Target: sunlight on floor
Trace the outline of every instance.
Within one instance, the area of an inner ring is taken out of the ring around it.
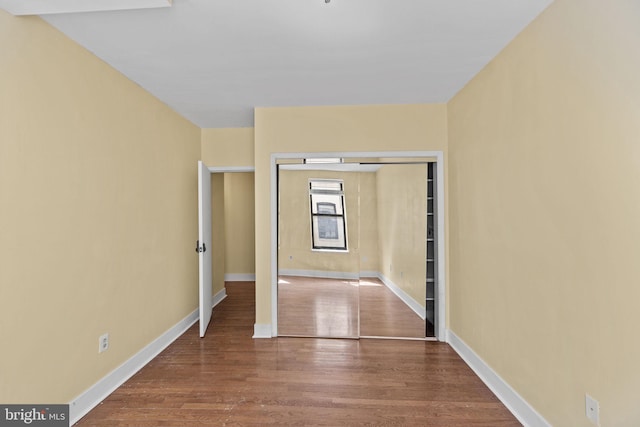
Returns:
[[[370,281],[366,279],[360,279],[359,284],[361,286],[373,286],[377,287],[382,286],[382,283],[380,282],[376,282]]]

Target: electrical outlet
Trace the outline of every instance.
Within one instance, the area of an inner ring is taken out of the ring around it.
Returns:
[[[596,426],[600,426],[599,419],[599,404],[597,400],[585,393],[585,403],[586,415],[589,420]]]
[[[106,333],[99,337],[99,353],[101,353],[107,350],[109,346],[109,335],[110,334]]]

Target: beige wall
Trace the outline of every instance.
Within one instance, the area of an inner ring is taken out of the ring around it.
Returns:
[[[215,295],[225,288],[225,268],[227,260],[226,221],[227,217],[226,213],[225,192],[225,188],[227,184],[226,174],[220,173],[215,173],[210,175],[211,183],[211,217],[212,225],[211,229],[212,233],[211,240],[212,278],[212,295]]]
[[[227,274],[255,274],[255,223],[254,174],[249,172],[224,173],[223,199],[224,203],[224,219],[225,251],[223,272]],[[254,167],[254,128],[226,128],[224,129],[201,129],[201,159],[209,167],[231,168],[236,167]]]
[[[201,160],[210,167],[245,167],[254,165],[254,128],[238,128],[208,129],[206,128],[201,130]]]
[[[447,152],[447,117],[446,105],[432,105],[356,106],[322,107],[258,108],[255,112],[255,124],[256,212],[261,212],[256,217],[256,324],[271,324],[271,261],[270,230],[271,225],[270,202],[270,153],[295,152],[393,151],[412,150],[440,150]]]
[[[640,78],[640,26],[638,1],[557,0],[449,103],[449,159],[451,311],[450,327],[554,426],[590,426],[585,416],[585,391],[600,401],[601,426],[640,426],[640,408],[638,404],[640,343],[636,338],[640,317],[638,306],[640,299],[640,191]]]
[[[359,194],[361,190],[360,175],[373,175],[355,172],[309,171],[281,170],[279,178],[280,191],[279,195],[280,211],[280,222],[279,269],[290,270],[305,270],[349,273],[357,276],[361,270],[360,261],[361,254],[360,245],[360,231]],[[325,179],[340,179],[344,180],[345,208],[347,223],[347,242],[348,252],[322,251],[313,251],[311,242],[310,221],[309,178]],[[370,247],[366,258],[370,258],[376,255]],[[375,186],[366,190],[375,193]],[[365,184],[373,184],[372,180],[365,180]],[[367,236],[367,241],[372,240]]]
[[[376,172],[377,184],[377,201],[378,221],[380,272],[424,308],[426,293],[426,258],[427,164],[409,165],[384,165]]]
[[[640,42],[637,20],[640,8],[635,1],[557,0],[447,105],[426,105],[257,108],[254,128],[200,130],[38,18],[14,18],[0,10],[0,272],[0,338],[4,344],[0,358],[0,402],[69,402],[197,307],[197,258],[193,251],[196,228],[196,160],[200,157],[210,166],[255,166],[255,217],[242,218],[243,224],[255,220],[256,323],[270,324],[270,154],[276,152],[442,150],[447,154],[450,237],[450,327],[553,425],[589,426],[584,414],[584,392],[600,400],[602,426],[638,425],[640,411],[635,398],[640,381],[640,344],[633,338],[640,319],[638,312],[640,265],[634,257],[640,252],[640,147],[637,140],[640,133],[640,55],[635,54]],[[226,270],[245,270],[255,261],[236,267],[229,258],[249,260],[251,230],[225,221],[225,230],[247,229],[240,249],[225,246]],[[224,183],[226,218],[233,203],[249,207],[246,179],[234,175],[235,185]],[[97,354],[97,336],[109,331],[112,345],[106,353]]]
[[[0,9],[0,300],[2,304],[0,311],[0,403],[48,402],[67,403],[197,308],[197,257],[193,249],[197,233],[197,184],[196,163],[200,154],[200,130],[130,81],[37,17],[12,17]],[[110,333],[110,349],[98,355],[98,336],[106,332]]]
[[[254,182],[254,173],[249,172],[224,173],[224,201],[226,245],[225,274],[255,274],[255,205]]]
[[[360,250],[360,264],[359,268],[361,273],[376,272],[380,272],[379,259],[379,238],[378,227],[377,184],[376,173],[370,172],[359,172],[359,178],[360,188],[359,197],[359,218],[360,240],[359,244]]]

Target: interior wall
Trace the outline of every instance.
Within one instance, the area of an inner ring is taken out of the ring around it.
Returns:
[[[301,152],[389,151],[418,150],[439,150],[445,152],[445,163],[447,147],[447,109],[445,104],[423,105],[350,106],[318,107],[260,108],[255,109],[255,174],[256,212],[261,212],[256,217],[256,325],[271,325],[271,220],[270,197],[271,186],[270,161],[271,153]]]
[[[197,308],[197,257],[194,251],[197,229],[197,161],[200,155],[200,130],[128,79],[37,17],[14,17],[0,9],[0,302],[0,339],[2,346],[0,365],[0,403],[48,402],[53,403],[69,402]],[[109,332],[110,348],[98,355],[98,337]]]
[[[255,213],[254,172],[224,173],[224,223],[226,239],[225,248],[226,253],[224,271],[227,275],[231,274],[240,275],[255,275]]]
[[[426,288],[426,258],[427,168],[426,164],[400,164],[396,165],[384,165],[377,172],[377,199],[380,272],[424,308]]]
[[[359,202],[360,254],[359,267],[361,275],[369,275],[380,272],[379,261],[379,246],[377,192],[377,181],[375,172],[359,172],[359,179],[360,187]]]
[[[282,170],[279,177],[280,227],[280,241],[278,266],[280,270],[292,271],[302,274],[309,271],[342,273],[357,277],[361,269],[360,264],[361,253],[360,240],[361,221],[359,211],[359,195],[361,191],[360,172],[351,172]],[[322,251],[312,251],[309,191],[308,181],[313,178],[324,179],[340,179],[344,180],[345,209],[347,224],[347,242],[348,252]],[[361,255],[371,258],[374,254],[369,253]],[[375,186],[366,190],[375,192]],[[366,180],[365,184],[372,184],[371,180]]]
[[[636,258],[640,251],[640,143],[640,55],[636,54],[640,45],[640,5],[637,1],[557,0],[462,90],[448,105],[449,128],[450,272],[450,328],[554,426],[591,426],[585,415],[585,392],[600,401],[601,426],[640,426],[640,408],[637,399],[640,382],[640,341],[635,339],[640,321],[640,264]]]
[[[227,260],[226,221],[227,217],[226,212],[227,208],[226,203],[226,193],[225,189],[227,184],[226,174],[220,173],[214,173],[210,175],[211,183],[211,218],[212,222],[211,233],[211,240],[212,276],[212,294],[214,296],[225,288],[225,268]]]
[[[208,167],[246,167],[254,165],[254,128],[228,128],[218,129],[206,128],[201,130],[201,159]]]

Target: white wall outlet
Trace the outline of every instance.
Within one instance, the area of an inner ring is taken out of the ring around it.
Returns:
[[[585,393],[585,403],[586,415],[589,420],[596,426],[600,426],[599,419],[599,404],[597,400]]]
[[[109,346],[109,335],[110,334],[106,333],[99,337],[99,353],[101,353],[107,350]]]

